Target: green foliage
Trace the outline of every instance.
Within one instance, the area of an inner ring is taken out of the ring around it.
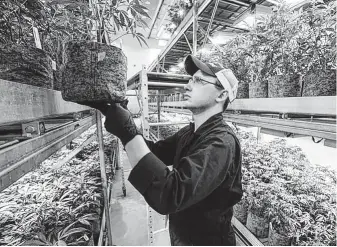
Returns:
[[[58,160],[65,155],[61,152],[55,153],[50,160],[45,161],[40,168],[26,175],[1,193],[0,200],[0,245],[87,245],[92,237],[93,232],[97,231],[102,209],[102,192],[98,154],[98,143],[94,142],[85,147],[79,156],[83,159],[75,158],[60,168],[55,169]],[[110,145],[113,141],[111,136],[104,136],[104,143]],[[85,138],[78,138],[82,140],[74,140],[75,146],[78,146]],[[108,175],[111,179],[112,174],[108,172]]]
[[[252,82],[266,80],[272,76],[284,74],[287,75],[295,74],[304,76],[310,71],[322,71],[324,75],[336,69],[336,2],[332,1],[325,3],[320,0],[312,0],[308,8],[296,10],[292,10],[284,3],[274,8],[273,14],[262,16],[257,18],[255,26],[249,29],[247,33],[242,33],[224,45],[220,46],[221,51],[214,48],[209,52],[200,54],[202,60],[220,64],[231,69],[240,81],[248,81]]]
[[[178,1],[174,3],[175,4],[169,6],[168,11],[168,15],[170,19],[171,23],[167,24],[165,28],[168,32],[173,33],[180,24],[187,14],[190,9],[192,8],[193,2],[192,0],[178,0]]]
[[[242,178],[243,188],[247,195],[243,200],[254,213],[269,220],[276,231],[293,239],[293,245],[309,245],[313,243],[323,245],[336,245],[336,177],[334,169],[311,164],[299,147],[287,145],[286,140],[276,139],[272,142],[264,143],[257,143],[256,139],[251,133],[238,129],[237,135],[241,143],[242,151]]]
[[[32,25],[38,29],[40,36],[42,48],[47,51],[58,64],[62,64],[62,53],[64,50],[64,45],[67,41],[76,39],[81,40],[95,40],[106,42],[108,38],[110,43],[125,35],[131,35],[139,41],[140,45],[147,45],[143,34],[138,31],[139,28],[146,28],[147,25],[143,18],[150,18],[146,12],[147,9],[140,0],[98,0],[94,1],[80,0],[18,0],[0,1],[0,44],[9,43],[26,44],[24,45],[35,46]]]

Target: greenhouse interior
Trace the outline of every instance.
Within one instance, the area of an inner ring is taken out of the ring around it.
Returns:
[[[15,246],[47,245],[104,246],[236,245],[241,246],[336,246],[336,31],[336,1],[329,0],[0,0],[0,245]]]

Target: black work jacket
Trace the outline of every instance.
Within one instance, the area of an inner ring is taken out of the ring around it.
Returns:
[[[151,152],[143,157],[130,173],[129,180],[133,185],[144,197],[147,202],[153,209],[162,214],[170,214],[170,224],[182,234],[205,236],[226,236],[232,215],[232,206],[242,198],[241,171],[241,150],[239,142],[232,130],[224,121],[221,112],[211,117],[194,132],[194,124],[192,123],[166,139],[155,143],[147,141]],[[168,168],[169,164],[174,166],[172,172]]]

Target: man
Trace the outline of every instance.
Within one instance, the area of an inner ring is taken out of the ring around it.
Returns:
[[[185,107],[192,111],[194,122],[180,130],[172,136],[156,143],[144,140],[137,130],[130,113],[120,106],[115,104],[96,107],[102,111],[106,116],[105,126],[108,131],[120,138],[124,146],[133,169],[130,174],[129,181],[144,197],[147,202],[153,209],[162,214],[169,214],[169,225],[171,245],[235,245],[235,238],[231,223],[233,207],[242,197],[241,174],[241,151],[239,142],[229,126],[223,120],[222,113],[230,102],[235,99],[237,88],[237,81],[231,71],[203,63],[194,57],[189,55],[185,60],[185,70],[193,77],[185,87],[184,101]],[[172,172],[167,168],[173,164]]]

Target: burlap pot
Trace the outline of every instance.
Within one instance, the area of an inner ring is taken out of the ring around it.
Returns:
[[[67,44],[65,58],[65,66],[62,75],[62,97],[66,100],[76,102],[82,102],[86,101],[95,102],[120,102],[124,100],[126,92],[127,59],[120,48],[100,43],[85,41],[72,41]]]
[[[313,96],[335,96],[336,94],[336,70],[331,70],[327,71],[319,71],[315,72],[315,71],[310,72],[306,75],[303,78],[303,91],[302,96],[306,97]]]
[[[249,98],[267,98],[268,96],[268,81],[266,80],[261,80],[257,81],[251,81],[249,84]]]
[[[274,230],[271,223],[269,226],[269,235],[268,244],[271,246],[290,246],[291,244],[291,238],[278,233],[277,232],[275,229]]]
[[[233,209],[233,213],[234,217],[238,219],[243,225],[246,225],[248,212],[248,207],[243,203],[239,202],[239,203],[234,205]]]
[[[13,44],[6,44],[0,46],[0,79],[46,88],[51,89],[53,88],[53,80],[52,61],[48,54],[44,51],[40,49],[34,47],[24,46]]]
[[[283,75],[276,75],[268,78],[268,97],[270,98],[285,97],[300,97],[301,89],[300,82],[299,80],[300,76],[296,74],[297,75],[291,74],[287,74]]]
[[[239,81],[237,94],[237,98],[240,99],[245,98],[249,98],[249,83],[245,81]]]
[[[262,218],[249,211],[247,217],[247,221],[246,225],[247,229],[253,233],[256,237],[260,238],[264,238],[268,237],[269,228],[269,224],[267,219]]]

